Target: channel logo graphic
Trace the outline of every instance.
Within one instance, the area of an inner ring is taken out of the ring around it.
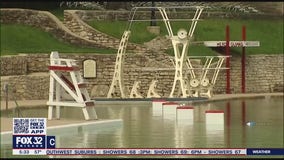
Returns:
[[[13,118],[13,135],[46,135],[46,118]]]
[[[46,147],[46,136],[44,135],[13,135],[13,149],[45,149]]]
[[[55,136],[47,136],[46,133],[46,118],[13,118],[13,138],[12,136],[13,144],[13,155],[46,155],[46,149],[55,149]]]
[[[48,149],[52,149],[56,148],[55,136],[46,136],[46,140],[47,138],[46,143],[46,148]]]

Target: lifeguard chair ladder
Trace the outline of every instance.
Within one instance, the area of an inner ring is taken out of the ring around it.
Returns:
[[[48,112],[48,119],[50,120],[54,118],[53,111],[54,107],[56,106],[56,118],[59,119],[60,117],[60,106],[75,107],[81,107],[86,121],[89,120],[97,119],[96,111],[94,107],[95,105],[94,101],[90,99],[88,92],[86,88],[86,84],[83,80],[80,74],[79,68],[76,64],[74,59],[63,59],[59,58],[58,52],[51,52],[50,59],[50,65],[48,68],[50,72],[50,79],[49,100],[46,105],[49,105]],[[72,101],[63,101],[61,93],[62,87],[74,100]],[[66,73],[69,73],[71,81],[66,77]]]

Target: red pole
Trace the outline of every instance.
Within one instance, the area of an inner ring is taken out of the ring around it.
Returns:
[[[227,57],[226,60],[226,68],[229,68],[229,69],[226,70],[226,93],[229,94],[231,93],[230,89],[230,57]],[[228,51],[230,51],[229,40],[230,42],[229,27],[227,24],[226,29],[226,56],[230,56],[230,52]]]
[[[242,83],[241,81],[242,85],[241,84],[242,88],[242,93],[245,93],[245,48],[243,45],[242,50],[242,58],[241,63],[242,69],[241,74],[242,72]],[[246,27],[244,26],[242,26],[242,40],[245,41],[246,39]]]
[[[230,137],[231,139],[230,135],[231,123],[230,122],[231,118],[230,120],[231,116],[230,103],[231,102],[227,102],[226,105],[226,114],[227,128],[227,148],[230,148]]]

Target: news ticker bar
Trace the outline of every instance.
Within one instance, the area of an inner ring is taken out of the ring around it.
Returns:
[[[237,149],[144,149],[105,149],[107,148],[102,149],[90,148],[86,149],[80,148],[58,148],[54,149],[13,149],[13,155],[238,155],[242,156],[247,155],[284,155],[284,149],[282,148],[259,148]]]

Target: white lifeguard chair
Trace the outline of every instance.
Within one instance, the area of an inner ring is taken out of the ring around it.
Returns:
[[[97,119],[97,115],[94,107],[95,105],[95,101],[91,100],[87,90],[87,84],[83,80],[81,76],[79,68],[76,64],[76,61],[72,59],[65,59],[59,58],[59,54],[55,51],[56,52],[51,52],[50,59],[50,65],[48,68],[50,72],[50,81],[49,96],[49,100],[46,104],[49,106],[48,111],[48,119],[50,120],[54,118],[54,107],[56,107],[56,114],[55,118],[60,119],[60,106],[73,107],[77,107],[82,108],[83,113],[86,120],[92,120]],[[71,96],[73,100],[63,101],[62,96],[62,88]],[[71,80],[67,79],[69,73],[69,77]]]

